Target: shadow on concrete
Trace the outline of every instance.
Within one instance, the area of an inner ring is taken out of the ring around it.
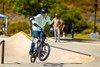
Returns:
[[[83,64],[81,63],[44,63],[43,66],[50,66],[50,67],[52,66],[55,67],[53,66],[58,67],[62,67],[67,64]]]
[[[84,53],[76,51],[75,51],[68,49],[63,48],[55,46],[51,46],[51,47],[63,50],[72,52],[84,55],[88,56],[92,56],[89,54]]]
[[[71,42],[74,42],[72,41],[76,42],[80,42],[91,43],[99,43],[100,45],[100,40],[96,40],[88,39],[83,39],[71,38],[73,39],[69,38],[71,39],[65,38],[61,38],[60,40]]]

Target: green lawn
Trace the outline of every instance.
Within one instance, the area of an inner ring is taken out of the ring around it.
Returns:
[[[74,38],[86,39],[90,39],[90,34],[74,34]],[[68,34],[67,37],[71,37],[71,34]],[[100,35],[98,37],[100,40]]]

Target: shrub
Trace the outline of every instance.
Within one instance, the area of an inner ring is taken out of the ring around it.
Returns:
[[[90,29],[86,29],[82,31],[82,34],[89,34],[93,31]]]
[[[21,31],[25,32],[25,33],[29,34],[30,30],[30,27],[28,22],[24,21],[19,21],[17,22],[10,22],[8,25],[8,35],[12,35]]]
[[[94,22],[89,22],[88,24],[89,30],[90,28],[92,33],[94,30]],[[100,23],[96,23],[96,32],[100,33]]]
[[[97,32],[100,33],[100,23],[97,23]]]

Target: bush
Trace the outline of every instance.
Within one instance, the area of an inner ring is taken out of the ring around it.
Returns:
[[[100,33],[100,23],[97,23],[97,32]]]
[[[89,22],[88,24],[88,28],[91,29],[91,32],[95,31],[94,30],[94,22]],[[96,23],[96,32],[100,33],[100,23]]]
[[[90,29],[86,29],[82,31],[82,34],[89,34],[93,31]]]
[[[8,35],[12,35],[21,31],[25,32],[25,33],[29,34],[30,30],[30,27],[28,22],[24,21],[19,21],[17,22],[10,22],[8,25]]]

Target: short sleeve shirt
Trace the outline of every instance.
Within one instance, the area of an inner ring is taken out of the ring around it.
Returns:
[[[38,25],[42,28],[44,29],[45,23],[46,25],[47,21],[50,26],[52,23],[49,16],[45,17],[47,18],[42,18],[44,17],[40,14],[39,14],[33,18],[35,18],[35,20],[32,20],[32,24],[36,23]],[[39,31],[41,30],[37,27],[35,27],[34,25],[32,26],[33,30]]]

